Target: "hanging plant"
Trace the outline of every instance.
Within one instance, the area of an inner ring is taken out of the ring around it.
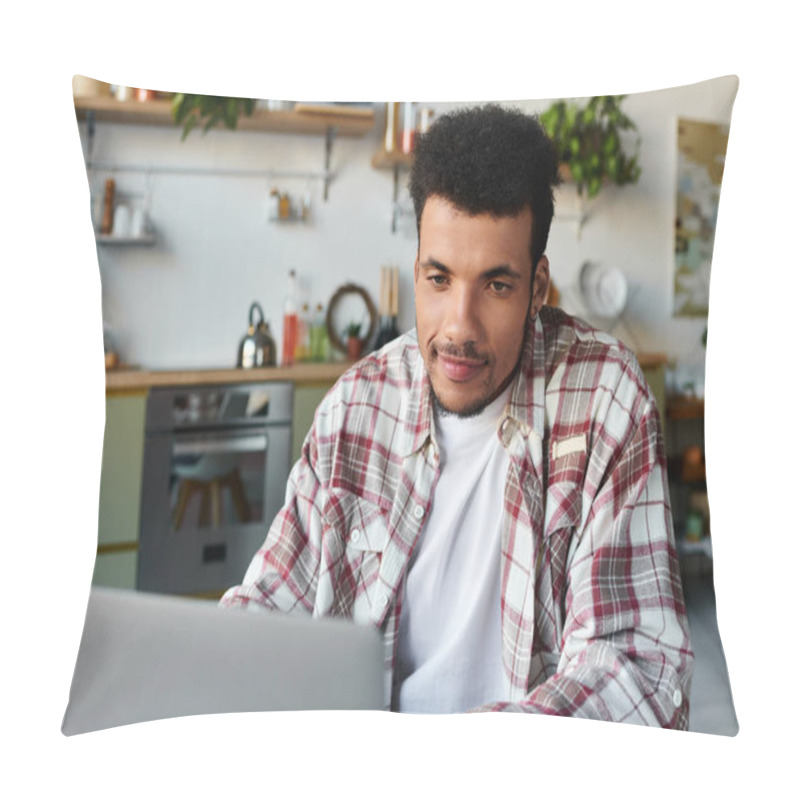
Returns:
[[[590,99],[583,109],[575,103],[558,100],[540,115],[540,120],[547,134],[554,144],[560,162],[569,174],[570,179],[576,183],[580,194],[586,193],[590,199],[597,195],[606,181],[620,186],[638,181],[641,171],[638,159],[640,137],[636,142],[636,151],[632,154],[626,153],[623,147],[623,132],[636,132],[636,125],[620,108],[625,95],[613,96],[597,96]]]
[[[173,96],[171,105],[173,119],[177,125],[183,125],[182,141],[186,139],[191,130],[201,125],[204,133],[216,125],[221,123],[230,130],[236,129],[239,117],[243,115],[252,115],[255,105],[255,99],[178,93]]]

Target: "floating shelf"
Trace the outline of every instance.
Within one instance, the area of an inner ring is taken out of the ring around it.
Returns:
[[[316,135],[324,134],[333,127],[337,135],[348,137],[362,137],[374,128],[374,113],[373,109],[339,105],[325,105],[297,104],[292,110],[275,110],[256,109],[251,116],[243,116],[238,119],[237,130]],[[180,130],[172,118],[171,103],[170,99],[144,101],[132,100],[120,101],[110,96],[74,97],[76,116],[81,122],[92,116],[95,122],[170,126]]]
[[[404,168],[408,169],[412,166],[414,159],[413,153],[408,154],[401,152],[388,152],[381,150],[374,154],[371,162],[373,167],[377,169],[397,169]]]
[[[362,137],[374,128],[374,111],[370,108],[333,104],[298,104],[290,110],[272,110],[256,109],[251,116],[243,116],[238,119],[237,130],[293,134],[320,135],[324,137],[324,170],[322,174],[324,200],[328,199],[329,185],[333,177],[330,164],[333,141],[336,136]],[[95,123],[139,124],[172,127],[179,136],[181,129],[174,121],[172,114],[172,100],[160,99],[146,101],[132,100],[120,101],[110,96],[74,97],[77,120],[88,123],[90,145],[87,166],[97,168],[91,157]],[[228,171],[227,174],[258,174],[251,171]],[[218,175],[221,170],[207,170]],[[312,172],[303,177],[316,177]],[[195,173],[202,171],[194,168]],[[224,128],[220,122],[218,128]]]
[[[156,240],[155,234],[147,234],[140,236],[117,236],[110,234],[96,234],[96,243],[106,245],[128,245],[149,246],[155,244]]]
[[[391,226],[392,233],[396,233],[398,219],[402,212],[398,199],[399,189],[399,173],[401,169],[410,169],[414,160],[414,153],[405,153],[398,151],[389,152],[382,150],[374,154],[371,163],[374,169],[391,169],[393,173],[392,221]]]

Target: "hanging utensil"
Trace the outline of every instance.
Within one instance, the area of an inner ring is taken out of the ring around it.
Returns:
[[[398,302],[398,292],[399,276],[397,267],[382,266],[379,301],[380,329],[375,344],[375,349],[378,349],[399,335],[396,322]]]

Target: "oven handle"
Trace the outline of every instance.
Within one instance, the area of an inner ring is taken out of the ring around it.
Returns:
[[[227,430],[226,432],[183,435],[179,434],[174,435],[173,456],[215,454],[237,452],[262,452],[267,450],[269,436],[265,433],[236,433]]]

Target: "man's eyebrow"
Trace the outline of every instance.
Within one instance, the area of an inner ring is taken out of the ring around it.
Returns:
[[[438,261],[434,258],[428,257],[420,266],[427,269],[430,268],[436,269],[447,274],[451,274],[451,270],[442,263]]]
[[[504,277],[514,280],[522,280],[522,275],[507,264],[501,264],[483,272],[480,277],[486,280],[491,280]],[[445,274],[449,275],[453,273],[448,267],[434,258],[429,257],[420,266],[424,269],[435,269]]]

